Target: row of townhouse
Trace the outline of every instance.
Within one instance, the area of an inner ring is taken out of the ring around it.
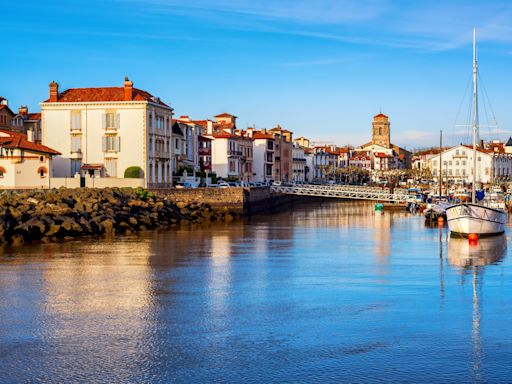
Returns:
[[[301,137],[294,140],[292,132],[278,125],[273,129],[237,128],[237,116],[227,113],[216,115],[213,119],[193,120],[187,116],[175,117],[171,106],[149,92],[134,87],[134,83],[126,77],[121,87],[70,88],[62,91],[56,82],[50,82],[48,98],[40,103],[41,113],[29,113],[27,106],[19,107],[17,115],[10,109],[6,99],[0,97],[0,130],[4,131],[0,145],[0,154],[7,153],[20,164],[29,160],[41,160],[36,172],[20,184],[5,176],[9,168],[0,164],[0,188],[14,188],[46,185],[50,187],[67,186],[140,186],[152,188],[168,187],[191,176],[195,181],[215,174],[219,178],[247,183],[254,182],[309,182],[334,178],[338,170],[352,166],[375,170],[408,167],[408,152],[389,143],[389,122],[387,116],[380,114],[374,117],[372,142],[355,149],[338,147],[333,145],[312,146],[307,138]],[[3,156],[0,160],[5,162],[7,158]]]

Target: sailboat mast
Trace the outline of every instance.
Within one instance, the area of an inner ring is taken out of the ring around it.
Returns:
[[[439,158],[440,162],[439,167],[440,165],[439,172],[439,201],[441,201],[442,191],[443,176],[442,175],[442,130],[440,130],[440,145],[439,150],[440,150],[439,154],[440,154]]]
[[[474,28],[473,33],[473,112],[473,163],[472,186],[472,203],[476,203],[476,182],[477,160],[477,147],[478,113],[477,90],[477,64],[476,41],[476,28]]]

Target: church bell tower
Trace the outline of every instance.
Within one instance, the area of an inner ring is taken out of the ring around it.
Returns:
[[[373,117],[372,128],[372,144],[379,145],[386,148],[391,148],[390,137],[390,126],[389,117],[381,113],[380,113]]]

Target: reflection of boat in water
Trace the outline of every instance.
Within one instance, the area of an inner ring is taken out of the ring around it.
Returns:
[[[474,266],[481,266],[490,265],[498,262],[505,256],[507,245],[506,236],[503,234],[495,237],[483,238],[479,239],[477,245],[472,245],[467,239],[463,238],[450,237],[448,240],[447,252],[448,256],[448,260],[451,265],[464,268]]]
[[[506,237],[503,234],[496,237],[487,238],[483,238],[479,240],[477,245],[470,245],[467,239],[449,237],[447,249],[449,263],[453,266],[460,267],[463,272],[463,276],[467,273],[472,275],[472,317],[471,321],[472,325],[471,341],[472,347],[472,357],[471,368],[472,382],[484,382],[482,375],[482,364],[485,354],[481,334],[482,319],[481,306],[481,302],[483,282],[483,273],[485,266],[495,264],[501,261],[505,256],[507,245]],[[461,285],[465,285],[465,279],[462,277]]]

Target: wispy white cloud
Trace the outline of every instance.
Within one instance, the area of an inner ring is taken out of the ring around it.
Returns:
[[[361,61],[366,60],[372,57],[374,57],[370,55],[353,55],[343,58],[337,58],[323,59],[304,61],[293,61],[281,63],[277,64],[280,66],[287,67],[299,67],[318,66],[331,65],[349,63]]]
[[[512,28],[509,23],[512,18],[512,4],[505,1],[497,1],[490,4],[486,2],[469,2],[461,0],[445,1],[433,1],[426,3],[382,0],[261,0],[256,2],[251,0],[190,0],[186,3],[179,0],[116,0],[121,3],[141,6],[141,12],[169,13],[194,18],[207,18],[221,28],[231,28],[256,32],[285,34],[364,45],[371,45],[430,52],[455,49],[467,44],[471,37],[470,30],[475,24],[478,28],[480,40],[503,42],[512,42]]]
[[[257,1],[249,0],[189,0],[186,4],[179,0],[119,0],[122,2],[143,3],[147,5],[156,7],[160,10],[175,13],[182,13],[188,10],[194,12],[235,14],[267,19],[277,19],[312,24],[318,23],[323,24],[335,24],[365,21],[377,18],[387,10],[389,0],[317,0],[313,1],[307,0],[261,0]]]

